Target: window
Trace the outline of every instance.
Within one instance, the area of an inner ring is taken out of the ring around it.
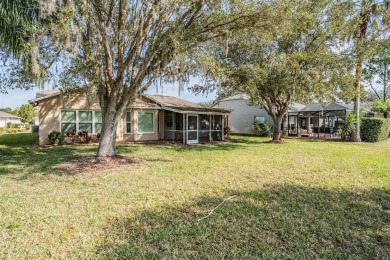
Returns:
[[[131,129],[131,112],[126,112],[126,133],[130,133],[132,132]]]
[[[98,111],[94,111],[94,133],[101,133],[102,127],[102,112]]]
[[[77,130],[76,127],[76,111],[61,111],[61,131],[64,133],[69,133],[74,132],[75,134]]]
[[[77,131],[85,131],[89,133],[92,133],[92,123],[93,125],[92,118],[92,111],[78,111],[79,121],[79,130]]]
[[[152,112],[138,112],[138,133],[154,133],[154,113]]]
[[[255,121],[258,121],[260,123],[264,123],[265,121],[265,117],[257,116],[255,116]]]
[[[102,125],[102,114],[100,111],[72,110],[61,110],[61,132],[66,133],[76,133],[80,131],[85,131],[89,133],[100,133]]]

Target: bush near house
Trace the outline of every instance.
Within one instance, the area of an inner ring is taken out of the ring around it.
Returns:
[[[388,138],[390,134],[390,121],[389,119],[377,118],[365,118],[362,120],[361,131],[361,136],[363,141],[373,142],[377,142]]]
[[[4,133],[3,132],[3,127],[0,127],[0,134]]]
[[[57,131],[52,131],[48,136],[50,144],[62,144],[64,140],[64,137],[62,133]]]
[[[24,131],[23,129],[19,128],[6,128],[6,133],[9,134],[20,133]]]

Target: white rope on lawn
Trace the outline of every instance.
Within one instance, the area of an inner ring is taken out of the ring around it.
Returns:
[[[207,218],[212,215],[215,211],[216,210],[220,207],[227,201],[235,197],[236,197],[236,195],[232,195],[234,196],[231,196],[224,200],[209,212],[209,214],[197,220],[200,221]]]

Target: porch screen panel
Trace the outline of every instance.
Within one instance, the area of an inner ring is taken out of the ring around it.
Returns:
[[[210,136],[211,116],[202,114],[203,115],[199,115],[200,128],[199,135],[199,142],[203,142],[202,143],[211,141],[210,140]]]
[[[217,141],[222,141],[222,137],[223,133],[222,131],[213,131],[212,130],[211,135],[212,140]]]
[[[177,113],[175,113],[175,130],[183,131],[181,130],[183,130],[183,114]]]
[[[220,115],[214,115],[213,118],[213,130],[221,130],[223,129],[222,122],[222,116]]]
[[[153,133],[154,131],[154,125],[153,127],[154,121],[154,117],[153,119],[154,113],[152,112],[138,112],[138,132],[141,133]]]
[[[210,132],[209,130],[207,131],[200,131],[199,134],[199,142],[209,142],[210,140]]]
[[[166,111],[165,114],[165,120],[166,124],[165,122],[167,128],[172,128],[173,126],[173,117],[174,113],[170,111]]]
[[[210,130],[210,116],[208,115],[200,115],[200,129],[203,130]]]

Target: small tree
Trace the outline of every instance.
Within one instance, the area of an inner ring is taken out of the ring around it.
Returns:
[[[34,117],[35,117],[37,113],[35,109],[32,105],[28,104],[25,104],[16,110],[16,115],[20,117],[24,123],[34,123]]]

